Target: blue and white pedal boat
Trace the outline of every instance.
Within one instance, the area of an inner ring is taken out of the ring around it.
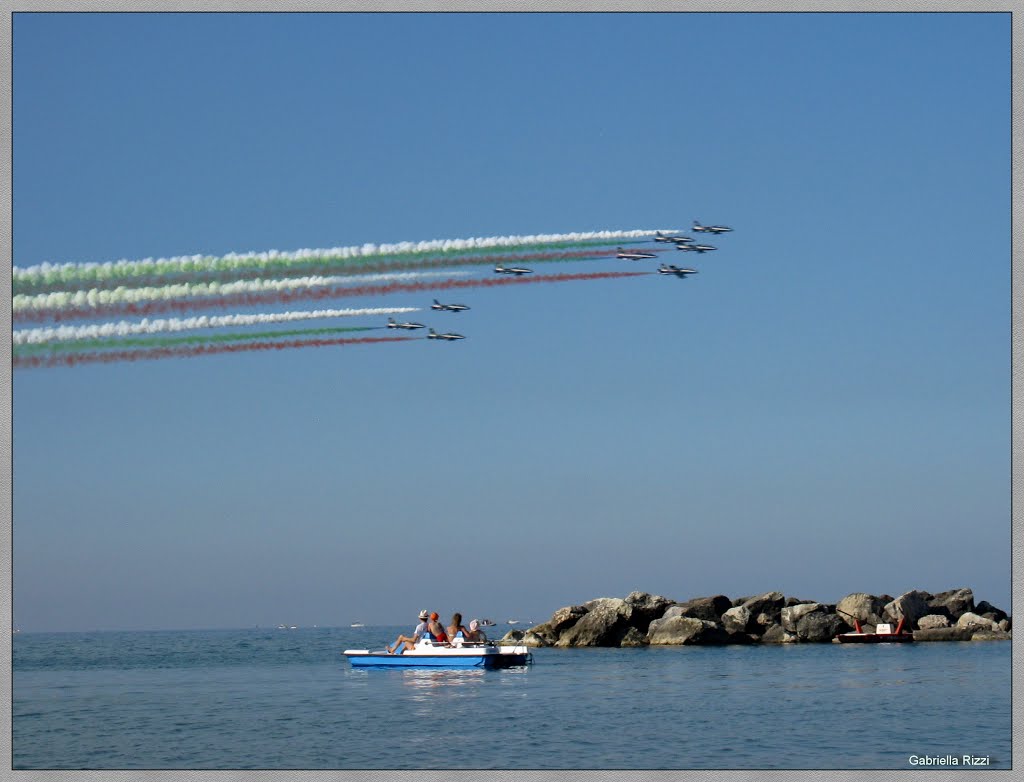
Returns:
[[[422,637],[413,649],[390,655],[387,651],[347,650],[343,651],[353,668],[375,667],[380,668],[503,668],[526,665],[532,662],[532,655],[527,647],[522,645],[501,645],[491,642],[463,642],[458,638],[454,644],[439,643]]]

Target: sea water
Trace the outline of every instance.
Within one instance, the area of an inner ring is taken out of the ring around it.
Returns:
[[[13,637],[13,768],[20,769],[862,769],[963,768],[964,756],[989,760],[983,768],[1011,768],[1010,642],[967,642],[866,645],[827,644],[619,649],[536,649],[531,666],[504,670],[353,670],[341,653],[344,648],[381,649],[407,627],[249,629],[245,630],[18,634]]]

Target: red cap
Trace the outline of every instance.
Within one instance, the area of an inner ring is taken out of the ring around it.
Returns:
[[[430,616],[431,620],[436,620],[439,618],[439,614],[435,612],[432,612]]]

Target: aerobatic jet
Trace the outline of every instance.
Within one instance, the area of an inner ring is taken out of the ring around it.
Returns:
[[[685,241],[692,241],[692,238],[679,235],[666,235],[656,230],[654,240],[656,242],[671,243]]]
[[[685,268],[681,268],[674,265],[668,265],[662,264],[658,270],[658,274],[678,276],[678,278],[685,279],[687,275],[698,273],[697,270]]]
[[[429,329],[428,339],[443,340],[450,341],[464,339],[466,338],[462,335],[453,333],[443,333],[439,334],[435,332],[433,328]]]
[[[506,274],[512,274],[518,276],[534,273],[530,269],[522,267],[505,267],[503,264],[499,263],[494,268],[495,273]]]
[[[654,253],[634,252],[625,251],[621,246],[617,250],[616,259],[637,260],[655,258],[658,256]]]
[[[441,311],[445,311],[458,312],[471,309],[467,306],[462,304],[442,304],[436,299],[434,299],[430,309]]]
[[[679,244],[675,247],[678,250],[690,252],[691,251],[703,254],[705,252],[717,250],[717,247],[711,245],[697,244]]]
[[[388,321],[387,328],[392,329],[402,329],[411,330],[425,328],[424,324],[422,324],[411,322],[399,323],[389,316]]]
[[[703,226],[697,220],[693,220],[693,231],[698,232],[705,232],[715,234],[719,234],[734,231],[731,227],[715,225],[709,226]]]

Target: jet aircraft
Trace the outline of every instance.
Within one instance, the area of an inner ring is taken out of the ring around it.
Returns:
[[[634,252],[625,251],[621,246],[617,250],[616,259],[637,260],[655,258],[658,256],[654,253]]]
[[[441,311],[445,311],[458,312],[471,309],[467,306],[462,304],[442,304],[436,299],[434,299],[430,309]]]
[[[411,322],[399,323],[389,316],[388,321],[387,328],[392,329],[401,329],[412,330],[426,327],[422,324]]]
[[[717,250],[717,247],[711,245],[699,244],[677,244],[676,249],[683,251],[694,251],[702,254],[709,251],[713,251]]]
[[[433,328],[429,329],[428,339],[443,340],[450,341],[464,339],[466,338],[462,335],[453,333],[443,333],[439,334],[435,332]]]
[[[656,242],[670,243],[684,241],[692,241],[691,237],[687,237],[678,235],[666,235],[656,230],[654,240]]]
[[[685,279],[687,275],[698,273],[697,270],[685,268],[681,268],[674,265],[667,265],[663,264],[658,268],[658,273],[660,274],[677,276],[678,278]]]
[[[705,232],[715,234],[719,234],[734,231],[731,227],[715,225],[709,226],[703,226],[697,220],[693,220],[693,230],[696,232]]]
[[[533,273],[530,269],[522,267],[503,267],[505,266],[499,262],[494,269],[495,273],[508,274],[512,274],[518,276]]]

